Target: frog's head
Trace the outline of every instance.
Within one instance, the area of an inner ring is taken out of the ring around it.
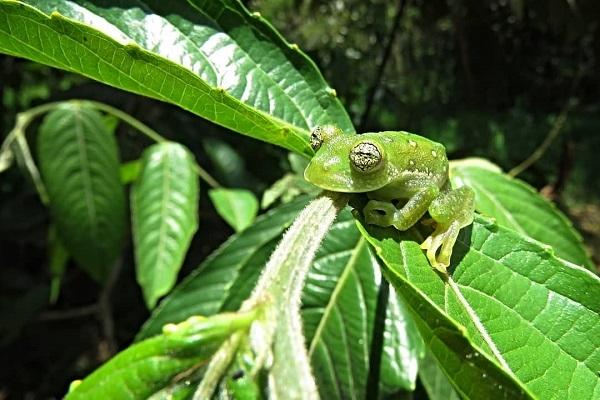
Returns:
[[[305,179],[315,185],[324,189],[338,192],[357,193],[373,191],[383,187],[393,179],[394,174],[389,169],[385,151],[383,144],[377,135],[371,134],[358,135],[342,133],[340,129],[330,126],[316,128],[311,135],[311,146],[316,153],[308,165],[304,173]]]

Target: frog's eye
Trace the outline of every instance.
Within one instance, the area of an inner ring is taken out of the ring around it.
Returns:
[[[353,147],[349,155],[352,167],[359,172],[370,172],[376,169],[381,164],[382,158],[381,152],[377,146],[370,142],[362,142]]]
[[[324,140],[323,129],[322,127],[316,127],[312,132],[310,138],[310,145],[313,150],[316,151],[320,148]]]
[[[326,125],[322,126],[318,126],[311,132],[310,143],[311,147],[315,152],[320,148],[324,141],[326,141],[337,135],[343,134],[342,133],[341,129],[333,125]]]

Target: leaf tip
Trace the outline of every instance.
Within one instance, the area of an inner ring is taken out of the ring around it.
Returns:
[[[78,379],[73,381],[69,384],[68,393],[69,393],[75,390],[82,382],[82,380]]]

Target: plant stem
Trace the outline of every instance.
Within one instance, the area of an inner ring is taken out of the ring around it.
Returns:
[[[301,295],[306,276],[313,262],[316,251],[334,219],[348,201],[348,195],[330,192],[325,192],[314,200],[298,215],[270,258],[251,295],[241,306],[240,311],[245,311],[263,306],[263,313],[253,324],[250,330],[250,342],[258,359],[273,360],[273,364],[269,366],[269,390],[274,398],[297,399],[317,399],[318,395],[316,384],[310,370],[310,364],[305,345],[300,314]],[[210,363],[205,376],[194,396],[194,400],[211,397],[223,374],[235,355],[241,338],[233,338],[222,346]]]
[[[220,188],[221,186],[211,175],[198,164],[194,162],[194,170],[198,176],[204,180],[211,188]]]
[[[137,119],[122,111],[107,104],[89,100],[73,100],[75,101],[79,101],[87,104],[99,110],[103,111],[116,117],[129,125],[155,142],[159,143],[167,141],[164,137]]]
[[[107,104],[89,100],[84,100],[81,102],[85,102],[93,107],[112,115],[120,119],[152,140],[158,143],[166,142],[167,139],[137,119],[122,111]],[[206,171],[199,164],[195,163],[195,171],[207,184],[213,188],[218,188],[222,186]]]
[[[527,169],[542,157],[553,142],[560,134],[565,123],[569,112],[575,103],[569,100],[555,120],[549,132],[543,141],[528,158],[513,168],[508,173],[509,176],[515,177]]]

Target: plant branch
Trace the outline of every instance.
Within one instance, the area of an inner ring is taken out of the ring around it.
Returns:
[[[122,259],[120,257],[115,263],[104,285],[99,297],[98,304],[98,318],[101,324],[104,338],[107,344],[107,352],[109,357],[116,353],[117,346],[114,331],[114,322],[111,303],[112,292],[117,281],[123,265]]]
[[[39,320],[42,321],[59,321],[77,318],[86,317],[97,313],[99,309],[98,304],[94,303],[89,305],[71,309],[61,310],[54,310],[45,312],[40,315]]]
[[[400,24],[401,19],[404,12],[405,7],[408,0],[399,0],[394,18],[393,24],[388,37],[387,42],[379,62],[375,78],[367,93],[367,97],[366,106],[360,119],[359,126],[359,131],[363,132],[366,128],[377,91],[380,85],[388,62],[390,58],[391,52]]]
[[[88,104],[94,108],[112,115],[126,123],[155,142],[159,143],[167,141],[163,136],[137,119],[126,113],[118,109],[103,103],[90,100],[73,100]]]
[[[241,306],[240,311],[246,311],[260,306],[264,310],[250,328],[250,343],[259,360],[271,361],[269,378],[269,388],[273,398],[300,399],[318,399],[317,387],[311,372],[309,359],[306,351],[300,314],[300,303],[303,285],[318,247],[336,216],[348,201],[348,195],[330,192],[325,192],[314,200],[298,215],[270,258],[251,295]],[[210,363],[205,376],[194,396],[194,400],[211,397],[223,374],[233,359],[241,338],[233,337],[224,344]]]
[[[542,157],[550,146],[562,131],[562,129],[566,123],[568,114],[573,107],[575,102],[569,99],[555,120],[545,139],[542,142],[529,157],[509,171],[508,176],[516,177],[535,163]]]
[[[114,116],[126,123],[155,142],[160,143],[168,141],[168,140],[151,128],[146,125],[142,122],[128,114],[118,109],[104,103],[88,100],[82,100],[91,106]],[[222,186],[206,171],[199,164],[195,163],[194,169],[197,175],[204,180],[207,184],[213,188],[218,188]]]

